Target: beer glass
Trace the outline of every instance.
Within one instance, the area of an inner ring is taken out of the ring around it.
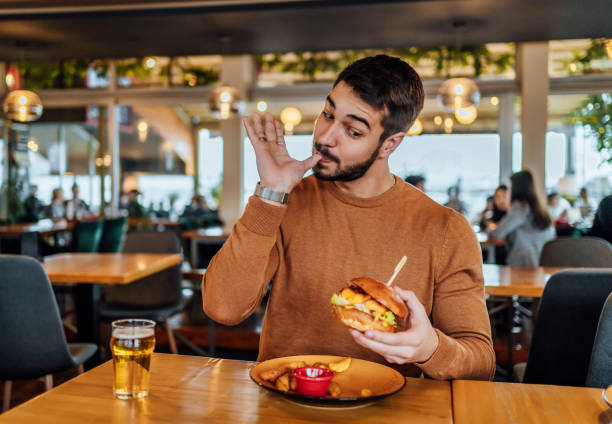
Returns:
[[[151,356],[155,346],[155,321],[140,319],[123,319],[112,322],[112,335],[110,344],[113,360],[114,375],[113,390],[116,397],[120,399],[140,398],[148,395],[149,389],[150,368]]]

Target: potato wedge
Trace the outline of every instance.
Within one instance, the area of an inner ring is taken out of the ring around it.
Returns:
[[[328,388],[328,392],[330,396],[335,397],[339,397],[341,394],[341,389],[339,385],[335,381],[331,381]]]
[[[275,387],[279,390],[287,392],[290,390],[289,372],[283,374],[276,380]]]
[[[351,359],[352,358],[348,357],[336,362],[334,362],[329,364],[329,369],[330,369],[335,372],[343,372],[347,370],[350,366],[351,362]]]
[[[281,367],[283,368],[278,368],[269,370],[261,373],[260,378],[266,381],[273,383],[283,374],[287,372],[289,370],[288,367]]]

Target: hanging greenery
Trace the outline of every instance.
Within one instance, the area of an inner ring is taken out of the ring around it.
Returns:
[[[592,39],[589,48],[584,52],[573,51],[574,58],[566,64],[572,73],[577,72],[589,73],[605,71],[612,68],[605,64],[612,58],[609,54],[608,47],[609,40],[605,38],[601,38],[597,39]]]
[[[21,80],[24,87],[28,89],[35,90],[55,88],[65,88],[84,87],[87,70],[90,64],[88,61],[76,59],[55,62],[21,61],[17,63]]]
[[[471,66],[475,77],[479,76],[488,68],[492,68],[492,72],[503,73],[514,65],[514,55],[510,53],[494,54],[484,45],[477,46],[466,46],[459,48],[451,48],[444,46],[432,48],[420,48],[416,47],[389,49],[350,50],[326,52],[310,52],[275,54],[267,54],[256,57],[262,71],[268,72],[273,71],[302,74],[312,81],[316,80],[319,75],[325,73],[331,73],[336,74],[354,61],[364,57],[379,54],[387,54],[399,57],[415,66],[425,60],[434,62],[437,75],[444,77],[448,76],[450,68],[458,66],[464,68]]]
[[[597,150],[604,156],[604,162],[612,163],[612,93],[601,94],[589,95],[581,102],[581,104],[570,112],[570,122],[574,124],[578,124],[582,126],[595,138],[597,145]]]

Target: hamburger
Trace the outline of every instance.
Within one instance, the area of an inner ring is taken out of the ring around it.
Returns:
[[[408,311],[406,305],[401,301],[394,298],[392,290],[384,284],[368,277],[359,277],[351,280],[349,286],[332,295],[331,301],[333,314],[340,322],[359,331],[374,330],[385,332],[395,332],[405,328]]]

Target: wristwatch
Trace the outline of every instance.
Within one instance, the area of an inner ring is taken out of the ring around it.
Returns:
[[[258,181],[255,192],[255,195],[263,199],[269,200],[283,204],[287,204],[289,196],[289,193],[276,191],[269,188],[265,187]]]

